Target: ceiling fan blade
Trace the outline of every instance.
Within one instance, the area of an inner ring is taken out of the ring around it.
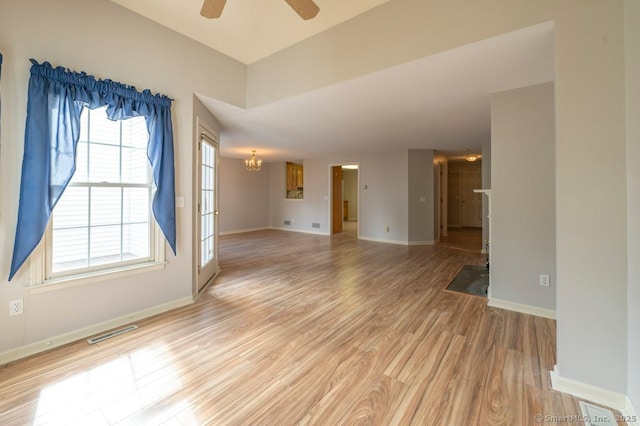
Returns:
[[[221,15],[224,7],[226,3],[226,0],[204,0],[200,13],[203,17],[211,19],[214,18],[219,18]]]
[[[313,0],[285,0],[295,11],[302,19],[307,20],[313,18],[317,15],[319,11],[319,7],[315,4]]]

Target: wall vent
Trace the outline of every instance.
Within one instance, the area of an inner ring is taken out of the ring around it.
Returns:
[[[291,220],[284,220],[284,225],[291,225]]]
[[[133,330],[137,329],[139,327],[136,325],[129,325],[129,326],[116,330],[111,331],[91,338],[86,340],[90,344],[94,344],[113,337],[120,335]]]
[[[614,415],[612,411],[608,409],[590,404],[579,400],[579,404],[583,417],[581,420],[587,425],[596,426],[617,425],[618,424]]]
[[[312,223],[312,228],[320,228],[320,223]]]

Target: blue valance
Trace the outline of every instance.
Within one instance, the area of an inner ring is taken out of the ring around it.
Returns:
[[[29,83],[25,139],[17,226],[9,280],[13,277],[41,240],[54,207],[71,179],[75,170],[76,149],[80,133],[80,117],[84,106],[93,109],[107,105],[107,116],[114,121],[144,115],[149,133],[147,152],[156,188],[152,204],[153,214],[172,250],[176,253],[175,201],[173,135],[171,116],[171,99],[163,95],[153,94],[148,90],[139,93],[135,87],[107,80],[98,80],[83,72],[74,72],[61,67],[54,68],[47,62],[39,65],[33,58]]]

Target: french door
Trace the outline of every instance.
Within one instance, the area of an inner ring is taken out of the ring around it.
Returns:
[[[198,153],[197,206],[198,249],[197,282],[198,290],[202,289],[208,281],[212,279],[218,271],[219,264],[218,259],[218,141],[216,135],[202,130],[198,146]]]

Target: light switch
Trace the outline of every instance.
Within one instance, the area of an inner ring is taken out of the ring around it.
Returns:
[[[182,196],[178,196],[175,198],[175,202],[176,208],[184,208],[184,197]]]

